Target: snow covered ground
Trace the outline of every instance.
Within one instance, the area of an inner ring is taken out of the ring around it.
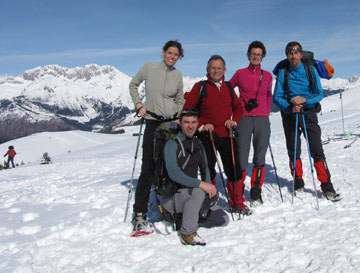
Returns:
[[[359,272],[360,262],[360,239],[359,235],[360,217],[360,184],[359,165],[360,140],[355,141],[349,148],[343,148],[354,140],[354,136],[332,141],[324,147],[335,188],[344,198],[339,202],[333,203],[324,199],[319,190],[320,186],[315,177],[320,209],[316,211],[316,203],[306,146],[303,140],[302,153],[306,188],[304,193],[298,194],[292,206],[289,191],[292,185],[280,115],[276,113],[271,115],[272,130],[271,143],[284,202],[281,201],[271,158],[268,152],[267,159],[266,181],[263,188],[264,205],[254,209],[254,215],[230,222],[226,227],[210,229],[200,229],[199,234],[208,242],[206,247],[182,246],[177,235],[161,221],[154,205],[150,206],[150,220],[155,222],[156,233],[138,238],[130,238],[131,225],[129,221],[123,223],[137,138],[131,135],[139,131],[139,127],[125,127],[126,133],[121,135],[106,135],[79,131],[37,134],[0,145],[0,150],[4,155],[9,145],[14,145],[17,152],[16,163],[26,163],[14,169],[0,171],[0,272],[182,272]],[[323,114],[319,116],[323,132],[323,139],[336,137],[343,132],[340,100],[338,94],[323,100]],[[343,93],[345,133],[360,134],[360,111],[358,101],[360,97],[360,86]],[[54,163],[40,166],[39,162],[43,152],[48,152]],[[249,200],[249,184],[251,167],[249,164],[245,196]],[[140,171],[141,158],[139,153],[135,174],[135,184]],[[222,186],[219,182],[221,195],[220,205],[226,209]]]

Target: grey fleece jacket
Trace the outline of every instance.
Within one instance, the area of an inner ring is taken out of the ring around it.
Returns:
[[[145,81],[145,94],[146,100],[145,105],[148,110],[165,118],[172,118],[176,114],[179,116],[184,104],[183,89],[183,81],[181,72],[172,67],[167,66],[164,62],[157,63],[153,62],[148,62],[140,69],[138,73],[134,76],[129,85],[130,94],[135,105],[141,102],[138,91],[138,88],[143,81]],[[155,119],[148,115],[147,115],[146,119]]]

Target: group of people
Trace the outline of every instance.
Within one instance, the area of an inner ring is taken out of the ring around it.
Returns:
[[[229,82],[225,81],[226,64],[224,59],[218,55],[211,56],[206,67],[207,79],[196,83],[184,99],[182,75],[173,65],[185,55],[182,46],[176,39],[165,43],[162,52],[163,60],[159,63],[150,62],[145,64],[134,77],[129,86],[131,96],[139,115],[145,119],[146,126],[143,138],[143,149],[141,173],[137,184],[133,209],[133,236],[153,233],[152,225],[147,221],[147,206],[151,189],[154,179],[153,142],[155,130],[161,122],[153,116],[158,116],[167,119],[175,118],[181,129],[177,136],[182,142],[181,148],[173,138],[165,144],[164,153],[166,169],[171,180],[178,185],[178,189],[170,201],[175,204],[173,213],[181,214],[180,241],[186,245],[206,245],[197,232],[199,225],[207,227],[227,225],[229,216],[220,208],[212,202],[209,211],[205,214],[199,213],[206,200],[216,199],[217,195],[216,174],[217,152],[219,153],[227,180],[227,191],[231,210],[248,216],[252,212],[245,203],[244,193],[249,154],[252,142],[253,152],[250,194],[251,203],[262,204],[263,200],[261,193],[265,177],[265,156],[269,145],[270,133],[270,124],[269,117],[272,100],[280,107],[291,171],[294,181],[294,189],[299,191],[304,188],[300,155],[300,135],[306,125],[311,153],[324,196],[329,197],[336,195],[321,143],[321,134],[317,118],[316,105],[323,97],[323,92],[316,69],[312,68],[312,72],[316,79],[316,90],[310,90],[306,72],[301,61],[302,48],[299,42],[289,42],[285,49],[285,53],[290,64],[288,68],[280,70],[273,95],[272,90],[272,75],[261,68],[261,63],[266,55],[266,49],[262,42],[254,41],[248,46],[247,55],[249,62],[248,67],[237,70]],[[141,101],[137,87],[145,80],[145,106]],[[300,114],[304,116],[303,122],[295,123],[295,117]],[[183,148],[187,157],[178,157],[178,151]],[[301,129],[295,137],[296,123]],[[234,90],[236,86],[239,90],[239,98]],[[296,136],[297,146],[294,146]],[[199,180],[198,175],[199,170],[201,175]]]

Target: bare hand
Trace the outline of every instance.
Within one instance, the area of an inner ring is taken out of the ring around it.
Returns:
[[[212,184],[201,181],[199,187],[200,188],[206,192],[207,193],[208,193],[210,199],[216,195],[217,191],[216,187],[213,185]]]
[[[294,105],[292,109],[293,114],[294,113],[297,113],[302,111],[303,105],[299,104],[301,105]]]
[[[297,96],[293,98],[292,97],[291,102],[295,105],[300,105],[306,102],[306,99],[303,97]]]
[[[203,128],[202,130],[210,132],[213,132],[214,130],[214,126],[211,124],[206,124]]]
[[[237,127],[237,123],[235,121],[231,120],[227,120],[225,123],[225,127],[229,129],[231,128],[235,128]]]
[[[145,108],[147,107],[142,106],[138,112],[138,115],[142,117],[143,119],[145,117],[147,109]]]

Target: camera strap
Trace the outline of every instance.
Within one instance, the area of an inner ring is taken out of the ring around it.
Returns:
[[[260,77],[258,86],[256,95],[255,99],[257,99],[260,87],[262,82],[263,75],[263,71],[261,68],[261,76]],[[244,98],[240,96],[246,105],[246,103],[247,103]]]

